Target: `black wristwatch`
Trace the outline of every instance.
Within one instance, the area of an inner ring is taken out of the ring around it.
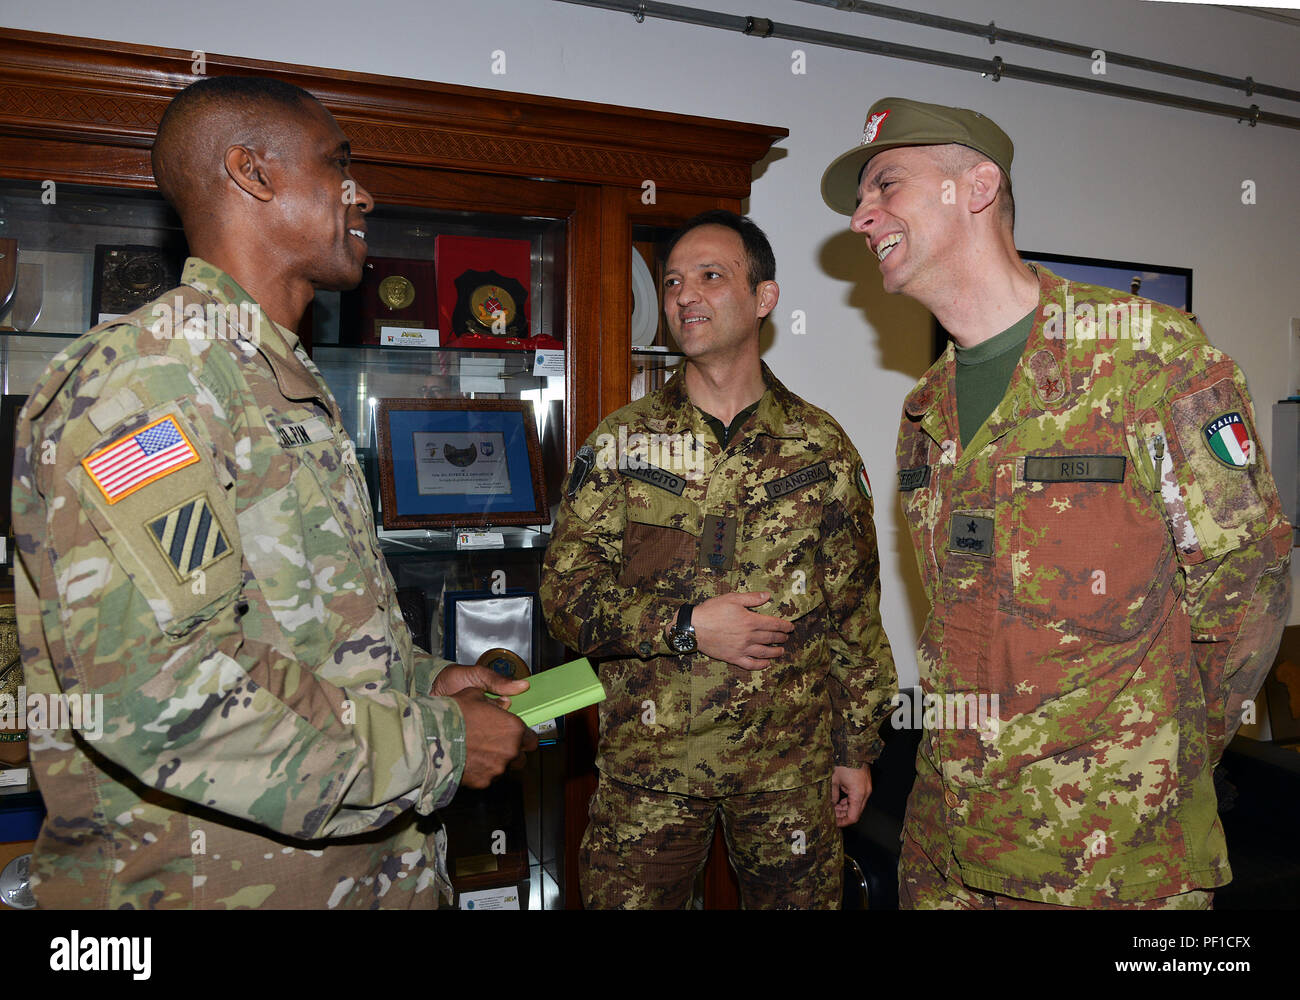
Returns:
[[[675,623],[669,630],[669,646],[676,654],[685,654],[695,652],[698,646],[694,627],[691,623],[693,604],[683,604],[679,610]]]

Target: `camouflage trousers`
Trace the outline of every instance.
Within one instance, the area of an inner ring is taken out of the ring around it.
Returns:
[[[795,789],[711,798],[700,798],[622,784],[602,774],[589,806],[589,823],[580,848],[580,885],[585,906],[590,909],[685,909],[691,906],[694,885],[706,862],[720,813],[730,860],[739,880],[742,907],[749,909],[839,909],[841,901],[843,870],[843,838],[835,823],[829,780]]]
[[[962,883],[955,860],[950,865],[947,875],[932,861],[912,838],[904,833],[899,866],[899,905],[901,910],[934,909],[986,910],[1070,910],[1085,909],[1162,910],[1180,909],[1203,910],[1211,908],[1213,892],[1194,890],[1174,895],[1135,902],[1123,902],[1092,898],[1085,905],[1073,906],[1022,899],[971,888]]]

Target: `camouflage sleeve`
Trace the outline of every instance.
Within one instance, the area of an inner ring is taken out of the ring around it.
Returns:
[[[451,799],[464,765],[464,720],[451,699],[414,696],[389,682],[389,662],[367,634],[321,634],[320,663],[303,660],[271,611],[278,598],[249,572],[250,545],[281,553],[287,579],[299,538],[244,537],[232,503],[238,476],[255,476],[258,457],[236,441],[235,422],[209,388],[200,387],[188,367],[151,359],[148,365],[123,364],[67,403],[55,402],[35,421],[25,414],[15,464],[23,655],[63,689],[102,693],[105,719],[93,749],[146,786],[290,836],[308,839],[349,836],[382,827],[410,807],[427,814]],[[89,482],[81,461],[100,441],[115,439],[121,425],[92,426],[97,396],[119,400],[128,377],[131,402],[145,401],[146,413],[131,417],[132,427],[163,415],[195,441],[198,459],[110,505]],[[210,514],[221,555],[199,575],[173,579],[163,572],[166,556],[148,535],[167,509]],[[341,569],[356,558],[345,541],[323,533],[314,544],[335,546]],[[275,514],[297,494],[279,489],[261,500]],[[316,610],[323,622],[338,621],[328,608]],[[305,628],[323,629],[304,614]]]
[[[644,594],[619,583],[626,516],[623,490],[617,470],[595,466],[578,485],[571,474],[565,481],[565,492],[544,560],[541,588],[543,610],[552,636],[584,656],[648,658],[671,654],[663,631],[675,618],[680,603]]]
[[[1171,359],[1136,393],[1137,441],[1130,444],[1151,488],[1159,491],[1185,581],[1184,602],[1191,620],[1191,639],[1205,697],[1211,763],[1217,762],[1242,721],[1244,703],[1255,697],[1274,659],[1289,612],[1291,534],[1259,439],[1244,375],[1230,358],[1201,341]]]
[[[452,665],[452,661],[430,653],[425,652],[417,647],[413,647],[414,666],[410,688],[407,692],[411,696],[427,695],[431,690],[438,676],[447,666]]]
[[[830,686],[833,718],[832,738],[836,765],[859,768],[876,760],[884,745],[878,732],[898,687],[892,652],[880,618],[880,566],[866,468],[852,448],[843,473],[823,514],[819,566],[820,587],[826,603],[829,647],[831,655]]]

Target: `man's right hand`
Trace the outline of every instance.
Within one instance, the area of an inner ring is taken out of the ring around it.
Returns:
[[[465,787],[484,788],[516,761],[522,762],[524,752],[537,749],[538,736],[515,715],[502,708],[500,702],[488,699],[478,687],[469,687],[451,695],[461,708],[465,724],[466,760],[460,784]]]
[[[699,650],[708,656],[748,670],[762,669],[784,652],[784,642],[794,627],[793,623],[778,617],[757,613],[750,610],[767,602],[771,597],[770,591],[731,593],[708,599],[693,609],[691,622],[694,626]]]

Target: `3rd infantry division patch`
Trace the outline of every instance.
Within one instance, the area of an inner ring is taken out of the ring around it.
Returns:
[[[219,524],[208,505],[205,495],[199,495],[149,522],[149,531],[179,581],[184,581],[228,553],[230,549]]]

